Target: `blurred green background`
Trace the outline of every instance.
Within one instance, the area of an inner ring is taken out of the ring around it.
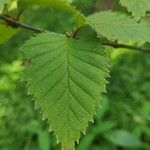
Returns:
[[[108,94],[103,95],[103,99],[101,102],[102,107],[98,109],[94,124],[90,124],[86,135],[81,137],[80,144],[76,146],[76,150],[150,150],[150,54],[142,52],[137,52],[133,50],[123,49],[111,50],[112,64],[110,72],[111,78],[107,79],[110,81],[107,87]],[[34,109],[34,101],[32,101],[32,96],[27,96],[27,91],[26,84],[21,81],[21,75],[22,69],[21,62],[21,58],[19,54],[19,48],[23,42],[31,36],[35,36],[32,32],[24,30],[19,30],[21,31],[6,43],[0,46],[0,150],[59,150],[61,146],[56,144],[56,140],[54,134],[48,132],[48,127],[47,123],[41,120],[41,115],[38,109]],[[37,9],[25,11],[24,22],[49,30],[62,33],[72,30],[73,18],[67,14],[54,9]],[[99,10],[114,9],[119,9],[126,12],[119,6],[114,5],[114,0],[75,0],[74,4],[85,14],[87,15]],[[146,46],[150,46],[148,43]]]

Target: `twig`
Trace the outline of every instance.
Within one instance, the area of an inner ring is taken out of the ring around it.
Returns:
[[[139,51],[146,52],[150,52],[150,48],[142,47],[132,46],[124,44],[120,44],[111,42],[110,41],[108,42],[102,42],[102,44],[106,46],[110,46],[116,48],[125,48]]]
[[[18,28],[19,27],[34,31],[35,32],[44,32],[47,31],[39,28],[36,28],[32,26],[24,24],[19,22],[13,18],[5,16],[0,16],[0,19],[5,21],[8,25],[14,28]]]
[[[38,28],[25,24],[21,23],[15,19],[9,16],[0,16],[0,19],[4,21],[10,26],[13,28],[20,28],[18,27],[30,30],[36,32],[45,32],[47,31],[40,28]],[[120,44],[110,41],[106,42],[101,43],[106,46],[110,46],[116,48],[125,48],[139,51],[144,52],[150,52],[150,48],[142,47],[132,46],[124,44]],[[77,29],[73,34],[73,38],[75,38],[76,35],[81,28]]]

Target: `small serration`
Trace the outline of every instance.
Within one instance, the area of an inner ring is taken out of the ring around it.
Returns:
[[[60,142],[62,146],[62,149],[69,150],[73,150],[77,141],[78,143],[81,133],[86,134],[86,129],[89,122],[94,123],[93,117],[96,111],[96,107],[100,105],[101,94],[105,92],[106,84],[106,80],[105,80],[108,75],[109,58],[107,52],[100,42],[95,32],[88,27],[84,27],[81,31],[88,33],[88,37],[83,35],[79,35],[78,40],[69,38],[63,35],[50,32],[42,33],[38,35],[34,38],[26,42],[22,48],[23,57],[31,59],[30,65],[25,69],[24,74],[26,80],[27,80],[29,88],[29,94],[34,94],[35,103],[35,107],[38,108],[43,117],[42,116],[42,120],[46,119],[50,127],[49,131],[53,131],[56,136],[58,142]]]

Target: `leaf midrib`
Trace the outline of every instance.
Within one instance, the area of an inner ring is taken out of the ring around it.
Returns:
[[[72,41],[73,40],[68,39],[70,40],[67,40],[66,49],[66,58],[67,72],[68,75],[67,76],[68,92],[68,100],[67,98],[68,102],[68,106],[67,119],[66,119],[68,123],[68,138],[70,138],[70,129],[71,129],[75,130],[74,129],[71,124],[70,121],[70,112],[71,110],[73,114],[76,118],[78,122],[82,124],[82,120],[81,122],[80,120],[74,111],[70,103],[70,99],[73,98],[71,90],[70,79],[71,79],[70,76],[70,58],[71,52],[70,54],[71,49],[70,51],[71,47],[70,49]],[[81,106],[85,109],[84,106],[83,106],[77,101]]]
[[[67,41],[66,48],[66,59],[67,63],[66,61],[67,65],[67,72],[68,76],[67,77],[68,91],[68,110],[67,114],[68,128],[68,137],[69,139],[70,131],[71,130],[69,130],[71,126],[70,123],[70,116],[69,118],[70,112],[70,100],[69,100],[71,96],[70,93],[70,88],[71,90],[70,85],[69,79],[70,73],[69,69],[70,71],[69,60],[69,56],[70,52],[68,44],[69,45],[71,44],[69,42],[71,41]]]

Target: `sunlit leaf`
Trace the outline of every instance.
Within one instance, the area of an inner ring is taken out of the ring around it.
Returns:
[[[10,27],[10,26],[7,25],[3,23],[0,23],[0,44],[2,44],[6,42],[17,33],[18,30]]]
[[[127,7],[127,10],[132,13],[132,16],[137,20],[141,19],[141,17],[144,17],[146,13],[146,11],[150,11],[150,0],[129,0],[131,1],[127,0],[120,0],[121,5]]]
[[[68,3],[67,0],[20,0],[19,3],[19,7],[21,7],[21,9],[26,9],[31,8],[35,6],[46,7],[50,7],[54,8],[59,9],[68,13],[74,16],[77,27],[79,27],[83,25],[84,25],[85,21],[85,18],[83,14],[79,12],[76,8]]]
[[[6,4],[8,0],[0,0],[0,13],[2,13],[4,6],[4,4]]]
[[[149,22],[139,23],[136,22],[128,16],[125,15],[120,13],[108,11],[106,11],[102,12],[96,13],[88,17],[88,21],[87,21],[96,32],[97,30],[97,33],[111,40],[118,40],[122,42],[135,42],[144,43],[148,41],[150,41],[150,24]]]
[[[64,35],[48,32],[40,34],[26,42],[22,48],[23,54],[23,59],[30,59],[30,65],[25,70],[24,76],[24,80],[28,80],[29,93],[34,95],[37,107],[38,106],[41,108],[44,118],[47,118],[50,125],[50,129],[54,131],[57,137],[57,140],[62,143],[63,149],[68,150],[73,150],[75,143],[75,141],[79,141],[80,133],[85,133],[88,122],[93,120],[93,115],[95,114],[96,108],[99,104],[102,92],[105,92],[106,82],[106,78],[108,75],[108,71],[109,61],[107,52],[101,44],[99,40],[96,36],[95,32],[88,29],[88,36],[84,36],[80,35],[75,39],[69,38]]]

